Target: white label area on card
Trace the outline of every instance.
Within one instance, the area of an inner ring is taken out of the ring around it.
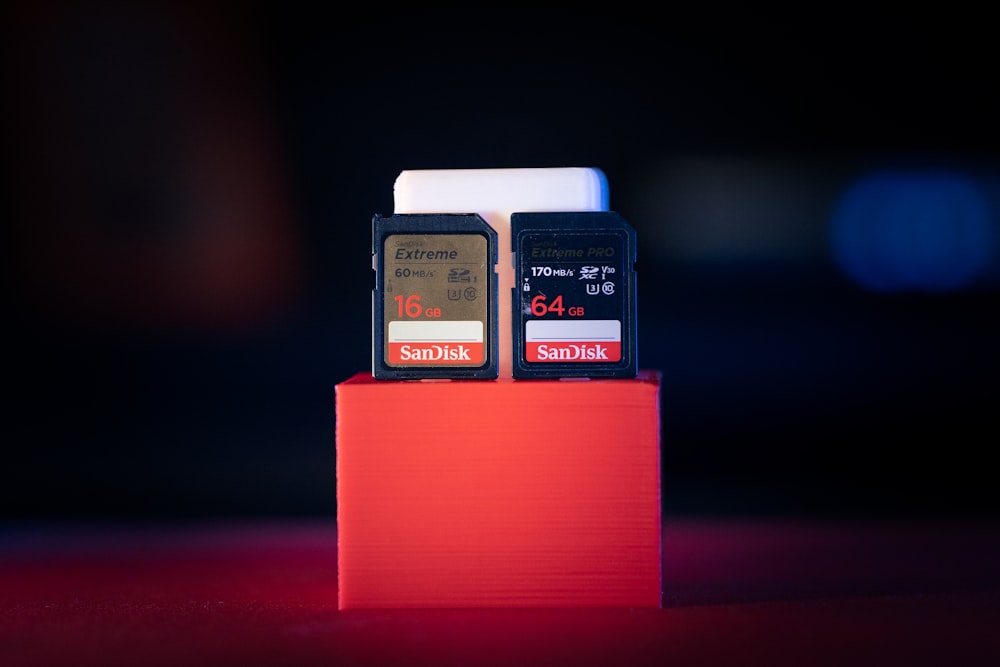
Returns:
[[[484,338],[483,322],[478,321],[447,321],[431,322],[391,321],[388,326],[388,363],[394,365],[464,365],[479,366],[485,362]]]

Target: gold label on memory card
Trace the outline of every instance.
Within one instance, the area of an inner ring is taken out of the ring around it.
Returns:
[[[473,367],[486,364],[488,328],[490,254],[487,238],[478,234],[392,234],[385,237],[383,251],[384,280],[383,297],[384,339],[384,363],[394,367],[424,367],[428,366]]]

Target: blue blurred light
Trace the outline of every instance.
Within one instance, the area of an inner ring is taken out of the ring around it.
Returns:
[[[864,288],[884,292],[937,292],[957,290],[970,286],[992,261],[995,249],[995,229],[986,200],[976,185],[959,174],[945,171],[887,171],[867,175],[849,187],[834,210],[831,222],[831,250],[835,261],[846,276]]]

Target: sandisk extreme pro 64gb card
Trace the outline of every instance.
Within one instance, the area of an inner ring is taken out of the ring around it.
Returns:
[[[498,377],[497,342],[497,280],[495,270],[497,258],[497,232],[477,214],[399,214],[388,217],[373,216],[373,250],[376,279],[373,294],[373,376],[377,379],[465,378],[492,379]]]
[[[511,215],[512,249],[515,254],[515,284],[512,297],[514,354],[513,377],[521,379],[563,377],[629,378],[637,375],[636,338],[636,237],[634,229],[616,212],[535,212],[515,213]]]

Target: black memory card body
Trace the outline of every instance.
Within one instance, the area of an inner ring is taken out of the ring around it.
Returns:
[[[440,378],[494,379],[498,376],[497,325],[497,232],[477,214],[397,214],[389,217],[373,216],[373,250],[376,279],[373,294],[373,376],[377,379],[417,379]]]
[[[512,247],[515,257],[515,283],[512,296],[514,354],[513,377],[519,379],[564,377],[631,378],[637,375],[636,336],[636,237],[634,229],[616,212],[544,212],[514,213],[511,217]]]

